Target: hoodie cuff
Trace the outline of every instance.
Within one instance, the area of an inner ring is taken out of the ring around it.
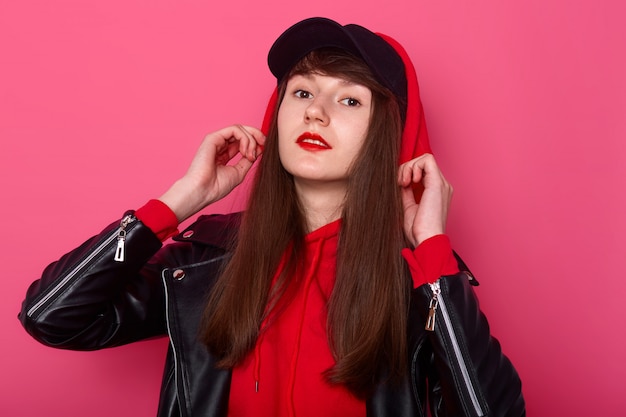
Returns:
[[[453,275],[459,272],[458,264],[454,256],[448,236],[443,234],[432,237],[424,241],[413,250],[406,248],[402,250],[402,254],[407,262],[412,276],[414,288],[417,288],[422,285],[428,283],[433,283],[442,276],[449,275]]]
[[[159,200],[153,199],[147,202],[144,206],[135,211],[135,215],[144,225],[151,229],[162,242],[174,235],[178,233],[178,219],[171,209],[164,203]]]

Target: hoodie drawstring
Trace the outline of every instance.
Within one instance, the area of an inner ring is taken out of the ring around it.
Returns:
[[[261,347],[264,340],[264,330],[268,324],[270,312],[266,310],[266,314],[261,324],[259,332],[259,336],[256,342],[254,352],[254,364],[253,375],[255,383],[255,392],[258,393],[259,391],[260,380],[261,362]],[[283,272],[285,268],[286,260],[292,250],[288,249],[283,256],[280,262],[276,272],[273,279],[272,284],[273,286],[275,284],[278,278]]]
[[[289,404],[288,415],[291,417],[295,416],[295,410],[294,391],[297,368],[297,364],[300,351],[300,346],[303,329],[306,316],[307,304],[310,292],[310,288],[318,268],[320,262],[324,239],[319,240],[304,283],[304,298],[299,321],[295,348],[291,358],[288,391]]]
[[[297,371],[297,365],[299,357],[301,339],[306,318],[307,305],[311,286],[318,269],[322,256],[324,239],[319,239],[314,250],[313,255],[301,291],[304,291],[302,305],[299,318],[294,351],[292,353],[289,366],[289,380],[287,385],[288,411],[288,416],[295,416],[294,388]],[[254,349],[254,363],[253,372],[255,384],[255,392],[258,393],[260,388],[261,368],[262,357],[261,350],[264,340],[264,330],[268,324],[269,314],[267,314],[262,323],[260,334]],[[283,258],[274,277],[278,277],[283,271],[285,267],[285,260]]]

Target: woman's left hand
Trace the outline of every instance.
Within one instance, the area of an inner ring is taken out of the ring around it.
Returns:
[[[424,154],[401,165],[398,174],[398,182],[401,188],[404,217],[404,231],[407,238],[415,248],[422,242],[433,236],[445,233],[447,215],[453,192],[452,186],[447,182],[439,168],[432,154]],[[421,182],[424,189],[420,201],[416,201],[413,185]]]

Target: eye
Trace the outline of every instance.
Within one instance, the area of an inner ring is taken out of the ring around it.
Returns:
[[[294,92],[294,95],[299,98],[306,99],[311,98],[312,96],[312,94],[305,90],[299,89]]]
[[[350,97],[343,99],[340,102],[348,106],[353,107],[359,106],[361,104],[357,99]]]

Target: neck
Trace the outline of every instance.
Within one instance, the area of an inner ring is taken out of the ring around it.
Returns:
[[[307,224],[307,233],[315,230],[340,218],[342,213],[346,191],[346,186],[345,182],[325,182],[321,183],[308,181],[295,181],[295,189],[303,209]]]

